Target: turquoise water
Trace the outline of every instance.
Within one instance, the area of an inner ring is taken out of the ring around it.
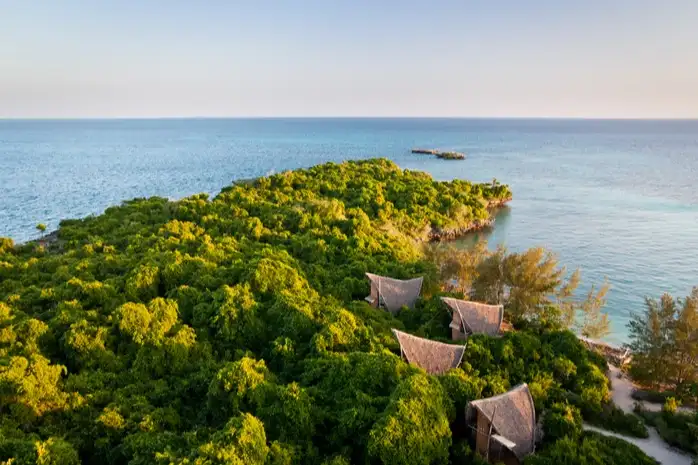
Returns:
[[[198,120],[32,121],[0,121],[0,234],[21,241],[35,237],[34,225],[42,221],[55,229],[60,219],[86,216],[129,198],[155,195],[176,198],[199,192],[215,193],[232,181],[325,162],[382,156],[392,159],[402,167],[427,171],[438,179],[464,178],[489,182],[493,177],[512,186],[516,200],[498,216],[496,228],[489,236],[490,243],[506,243],[513,251],[541,244],[557,252],[567,268],[581,268],[584,284],[601,283],[606,276],[612,285],[607,307],[613,321],[611,342],[624,341],[628,315],[642,309],[644,295],[657,296],[665,291],[685,296],[698,279],[698,121],[494,120],[447,119],[324,119]],[[466,161],[446,161],[408,153],[413,146],[451,149],[468,153]]]

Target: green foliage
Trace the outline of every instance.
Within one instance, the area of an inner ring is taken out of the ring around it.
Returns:
[[[578,326],[579,333],[586,337],[593,339],[599,339],[608,334],[610,330],[610,323],[607,314],[601,311],[606,302],[605,296],[610,288],[609,284],[605,283],[596,293],[593,285],[587,295],[586,299],[581,303],[580,310],[582,314],[582,319]]]
[[[127,296],[133,300],[148,301],[158,296],[160,277],[158,267],[148,264],[142,264],[131,272],[126,281],[124,290]]]
[[[602,403],[601,410],[591,410],[588,404],[584,404],[582,409],[585,413],[585,418],[587,422],[596,426],[630,436],[641,438],[647,438],[649,434],[642,420],[632,413],[627,413],[613,404],[609,403]]]
[[[462,440],[455,441],[451,449],[450,463],[453,465],[487,465],[488,463],[484,458],[474,452],[466,439],[460,439]]]
[[[670,397],[668,398],[667,398],[662,408],[662,411],[667,413],[669,414],[673,414],[677,412],[679,405],[680,407],[680,401],[677,401],[674,397]]]
[[[698,412],[690,413],[672,409],[679,406],[672,406],[660,412],[649,411],[636,407],[636,413],[642,417],[648,425],[655,427],[662,438],[671,445],[693,454],[698,454]]]
[[[656,390],[661,388],[670,390],[681,399],[695,401],[698,397],[698,313],[698,288],[694,288],[690,296],[683,299],[675,299],[666,293],[658,300],[647,298],[644,313],[634,315],[628,326],[631,341],[629,345],[633,352],[633,356],[630,373],[634,380],[646,386],[650,386]]]
[[[566,437],[574,439],[578,438],[582,433],[582,418],[581,413],[577,408],[565,403],[554,403],[544,416],[543,429],[545,442],[553,442]]]
[[[617,438],[604,436],[597,433],[585,432],[581,441],[573,437],[565,437],[540,451],[536,455],[530,456],[524,461],[524,465],[558,465],[562,464],[569,465],[598,464],[633,465],[657,465],[657,462],[646,455],[636,446]]]
[[[447,283],[448,290],[464,294],[478,301],[504,305],[506,316],[518,326],[536,326],[542,328],[574,327],[579,333],[592,338],[600,338],[609,332],[608,315],[602,312],[609,286],[605,284],[597,291],[593,285],[584,300],[575,298],[575,292],[581,279],[578,270],[565,279],[566,270],[560,266],[555,255],[542,248],[532,248],[520,253],[510,253],[502,246],[491,252],[485,242],[480,242],[467,249],[460,249],[453,246],[432,245],[425,248],[425,257],[433,262],[441,280]]]
[[[527,381],[542,412],[575,395],[598,413],[608,397],[605,362],[586,350],[570,331],[557,330],[568,305],[580,309],[571,292],[577,277],[567,279],[550,254],[541,250],[492,257],[481,245],[440,267],[420,247],[433,229],[459,231],[490,217],[488,207],[512,198],[508,187],[497,183],[437,182],[424,173],[402,170],[386,159],[319,166],[232,185],[212,199],[202,193],[175,202],[163,198],[133,199],[98,216],[62,222],[57,233],[59,247],[16,246],[10,239],[0,238],[0,462],[120,465],[173,464],[241,464],[300,465],[481,463],[464,441],[461,426],[467,401],[499,393]],[[507,312],[522,318],[521,330],[501,338],[471,337],[462,367],[436,378],[402,361],[391,327],[438,339],[448,338],[449,312],[439,300],[440,281],[454,275],[482,294],[506,297]],[[414,310],[392,315],[362,302],[370,288],[363,274],[368,271],[403,278],[425,276],[424,294]],[[494,265],[506,264],[501,275]]]
[[[48,412],[64,410],[69,407],[72,401],[78,401],[61,389],[61,378],[65,371],[65,367],[58,365],[52,365],[49,360],[39,355],[32,355],[28,358],[15,356],[8,359],[0,367],[0,409],[5,410],[8,406],[10,416],[21,423],[28,423]]]
[[[250,410],[255,403],[259,401],[258,396],[259,389],[267,383],[271,382],[272,376],[263,361],[258,361],[248,357],[245,357],[238,361],[225,364],[217,373],[215,379],[211,381],[208,392],[209,405],[212,415],[229,414],[237,412]]]
[[[0,463],[11,465],[78,465],[81,463],[76,450],[71,444],[62,439],[54,437],[50,437],[45,441],[35,438],[21,440],[12,438],[0,437]]]
[[[223,428],[211,434],[207,441],[197,444],[187,453],[183,451],[175,453],[170,449],[156,454],[157,463],[183,465],[264,465],[269,451],[266,441],[266,436],[262,422],[248,413],[240,416],[231,418]]]
[[[482,394],[487,382],[485,379],[474,376],[468,376],[463,370],[452,370],[438,378],[443,386],[445,391],[453,403],[457,412],[463,412],[470,401],[482,398]]]
[[[119,307],[116,312],[119,330],[123,333],[131,337],[136,344],[142,345],[147,343],[154,344],[158,344],[162,342],[165,336],[175,324],[178,318],[178,310],[176,302],[158,297],[150,301],[147,307],[142,304],[138,304],[129,302]]]
[[[451,443],[451,434],[449,422],[454,415],[453,407],[442,386],[435,380],[423,374],[414,374],[401,382],[393,393],[387,408],[370,432],[368,448],[369,454],[387,465],[394,464],[448,464],[449,450]]]

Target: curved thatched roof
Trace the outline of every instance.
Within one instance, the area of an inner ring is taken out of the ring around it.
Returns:
[[[394,329],[392,330],[400,344],[402,352],[409,363],[413,364],[422,368],[430,374],[441,374],[460,365],[462,359],[465,351],[465,346],[446,344],[415,336]]]
[[[470,402],[468,409],[469,418],[472,413],[472,409],[475,409],[485,416],[492,425],[495,432],[516,444],[511,450],[520,459],[534,452],[536,422],[535,417],[535,407],[528,386],[524,383],[501,395]]]
[[[458,314],[466,332],[473,333],[483,333],[492,336],[499,334],[500,328],[503,320],[504,312],[502,305],[491,305],[469,301],[446,297],[442,297],[442,301],[448,305],[454,312]]]
[[[406,280],[402,280],[385,277],[369,273],[365,274],[371,282],[371,286],[376,289],[378,295],[387,310],[393,313],[398,311],[404,306],[412,308],[420,295],[423,279],[422,277]]]

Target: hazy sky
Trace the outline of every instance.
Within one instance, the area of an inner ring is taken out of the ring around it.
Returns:
[[[0,0],[0,117],[301,116],[558,116],[581,117],[698,117],[698,0],[250,0],[246,1],[200,0]]]

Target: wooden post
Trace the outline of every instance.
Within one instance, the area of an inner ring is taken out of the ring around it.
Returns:
[[[489,429],[487,438],[486,459],[489,462],[490,445],[491,437],[493,426],[493,424],[497,409],[497,405],[495,405],[493,412],[493,414],[490,421]]]

